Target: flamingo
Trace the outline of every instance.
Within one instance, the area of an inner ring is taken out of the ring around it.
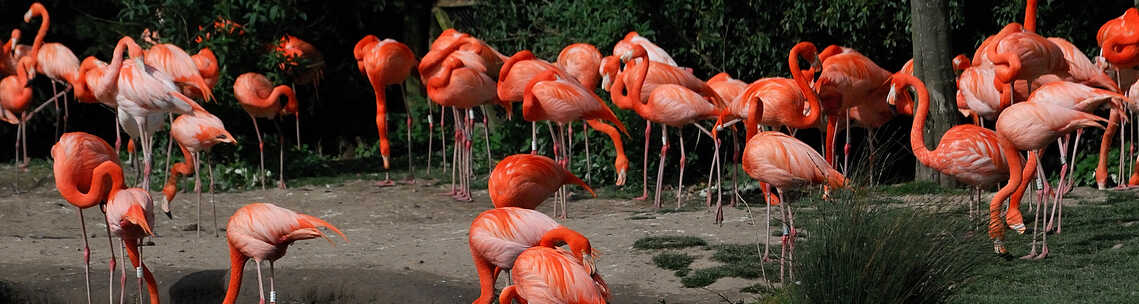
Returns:
[[[263,144],[256,118],[266,118],[274,121],[280,133],[281,129],[277,117],[292,114],[299,122],[298,105],[297,100],[292,88],[286,85],[279,85],[274,88],[268,78],[258,73],[249,72],[241,75],[234,82],[234,93],[242,107],[250,116],[253,121],[259,144],[259,149],[261,157],[261,183],[263,190],[265,186],[265,179]],[[286,187],[284,180],[283,161],[284,153],[283,134],[279,134],[280,155],[278,187],[282,189]],[[278,101],[282,96],[287,97],[287,102],[283,105]]]
[[[645,49],[649,60],[669,65],[674,67],[678,66],[671,56],[661,48],[646,38],[645,38],[638,33],[634,31],[627,33],[625,37],[614,45],[613,54],[620,57],[624,62],[634,57],[635,46],[639,46]]]
[[[923,83],[913,76],[900,73],[893,76],[893,84],[896,90],[892,90],[889,99],[895,99],[897,90],[906,95],[906,87],[914,87],[918,101],[914,115],[914,121],[910,133],[910,145],[916,158],[924,165],[954,178],[959,181],[974,187],[974,201],[969,206],[969,214],[973,215],[973,207],[980,202],[980,188],[990,187],[1008,178],[1008,161],[1021,162],[1020,158],[1006,160],[1002,152],[995,132],[976,125],[968,124],[954,126],[944,133],[935,149],[931,151],[925,146],[924,129],[930,105],[928,92]]]
[[[614,146],[615,151],[614,168],[617,176],[615,185],[620,186],[624,185],[627,177],[628,160],[624,150],[621,134],[618,129],[610,125],[604,123],[598,120],[585,120],[586,124],[590,127],[609,136]]]
[[[721,72],[708,79],[705,83],[711,88],[722,98],[733,105],[739,95],[746,90],[748,84],[740,80],[732,78],[727,72]]]
[[[151,66],[169,75],[176,84],[178,84],[182,92],[197,90],[197,92],[184,95],[192,95],[203,96],[203,99],[208,102],[213,99],[212,92],[212,86],[207,83],[201,73],[193,57],[182,49],[172,44],[157,44],[148,49],[145,53],[144,62],[149,66]]]
[[[654,199],[654,207],[661,208],[660,189],[663,175],[665,156],[669,146],[666,126],[680,127],[730,113],[720,96],[703,82],[697,80],[704,90],[698,92],[679,84],[662,84],[652,90],[646,103],[639,102],[639,87],[643,87],[648,77],[651,63],[644,48],[634,45],[634,64],[638,58],[641,63],[631,68],[632,80],[637,82],[631,83],[630,95],[624,95],[625,83],[630,77],[616,77],[610,91],[615,92],[612,96],[615,104],[631,105],[635,112],[648,121],[662,124],[662,148],[657,180],[656,195]],[[686,160],[682,133],[680,139],[681,150],[680,169],[677,192],[677,208],[681,207],[682,198],[681,194],[684,168]],[[713,136],[717,149],[712,165],[718,167],[718,153],[719,141]]]
[[[576,80],[558,77],[556,70],[547,70],[536,76],[528,83],[524,92],[523,111],[524,119],[533,122],[543,120],[556,122],[559,126],[559,134],[555,136],[554,156],[563,167],[568,167],[568,146],[565,142],[565,124],[574,120],[603,120],[608,121],[627,134],[625,127],[606,104],[595,94],[581,86]],[[565,196],[562,192],[561,202],[563,219],[566,215]]]
[[[821,72],[813,87],[799,86],[803,91],[812,90],[820,97],[821,109],[827,113],[827,130],[825,142],[826,158],[829,164],[834,165],[834,144],[839,118],[850,119],[848,110],[861,105],[884,100],[889,90],[889,80],[892,73],[880,67],[861,53],[847,48],[827,48],[834,50],[842,50],[833,55],[815,55],[815,46],[809,42],[800,42],[791,51],[793,66],[791,70],[794,73],[802,73],[798,68],[798,58],[807,53],[806,57],[816,57],[821,63]],[[847,134],[847,142],[844,147],[844,170],[849,156],[849,128]],[[823,53],[833,53],[827,50]]]
[[[1007,254],[1007,249],[1003,243],[1004,237],[1003,233],[1004,227],[1000,221],[1001,205],[1012,194],[1015,198],[1009,201],[1010,214],[1019,209],[1019,202],[1013,192],[1023,193],[1028,184],[1025,176],[1031,176],[1036,166],[1038,150],[1042,149],[1063,135],[1085,127],[1103,127],[1098,122],[1107,120],[1097,116],[1050,103],[1036,102],[1026,102],[1015,104],[1005,109],[998,118],[995,126],[1001,148],[1007,160],[1019,159],[1019,151],[1026,150],[1030,151],[1027,163],[1022,166],[1018,161],[1008,161],[1009,169],[1009,182],[995,194],[990,204],[989,236],[993,240],[994,250],[997,254]],[[1034,251],[1025,257],[1044,258],[1048,251],[1045,243],[1042,254],[1036,256]],[[1015,228],[1020,232],[1025,228],[1021,225]]]
[[[286,34],[279,39],[274,49],[285,57],[286,61],[278,67],[283,70],[294,69],[299,69],[295,79],[297,85],[313,84],[314,88],[319,87],[319,83],[323,76],[323,69],[325,64],[323,56],[319,50],[311,44],[294,36]],[[301,66],[302,63],[306,65]]]
[[[716,104],[723,104],[723,100],[712,87],[695,76],[689,71],[652,60],[647,49],[639,44],[633,44],[629,47],[634,51],[623,61],[629,61],[624,70],[618,73],[619,58],[611,57],[603,58],[601,69],[603,87],[607,87],[617,108],[633,110],[635,101],[647,102],[649,95],[641,92],[653,92],[658,86],[666,84],[676,84],[698,93],[705,98],[713,99]],[[643,192],[641,197],[633,198],[637,200],[643,200],[648,198],[647,184],[648,164],[647,160],[652,121],[646,119],[645,138],[645,153],[643,157]],[[619,79],[629,86],[627,93],[623,85],[620,90],[614,88],[614,83]],[[623,52],[615,47],[614,54],[619,54]]]
[[[556,221],[542,213],[531,209],[512,207],[499,207],[480,213],[473,221],[469,230],[469,246],[480,282],[480,296],[473,303],[478,304],[491,302],[494,296],[494,286],[500,271],[510,271],[519,255],[528,248],[544,244],[564,243],[568,245],[576,260],[592,265],[592,258],[596,253],[586,238],[577,232],[560,225]]]
[[[368,35],[358,42],[354,50],[358,66],[363,73],[368,77],[376,96],[376,121],[380,140],[379,145],[385,171],[385,180],[376,184],[382,186],[395,185],[389,178],[389,168],[390,146],[387,135],[387,126],[386,97],[385,88],[389,85],[400,84],[402,90],[402,83],[410,75],[411,71],[418,63],[416,57],[407,46],[394,40],[388,39],[381,41],[374,35]],[[407,117],[408,155],[410,178],[410,183],[414,183],[414,168],[411,163],[410,128],[412,123],[410,109],[406,105],[406,95],[404,99],[405,108],[409,111]]]
[[[62,135],[51,151],[56,188],[65,200],[77,208],[82,232],[83,248],[84,272],[88,302],[90,303],[90,271],[89,266],[90,254],[83,210],[97,205],[107,200],[109,189],[120,189],[123,182],[121,169],[116,164],[118,160],[117,155],[105,141],[93,135],[82,132],[73,132]],[[113,249],[110,269],[113,274],[115,261]],[[110,297],[113,303],[113,291]]]
[[[142,60],[142,49],[131,39],[125,36],[119,43],[129,48],[129,54],[132,59],[124,63],[120,58],[115,58],[109,66],[113,72],[103,74],[99,86],[105,88],[92,88],[98,97],[104,94],[114,93],[122,121],[124,112],[128,118],[132,120],[141,132],[140,137],[143,153],[143,185],[149,188],[153,131],[147,128],[153,120],[161,120],[161,116],[168,113],[186,114],[201,107],[193,100],[181,94],[169,75],[144,64]],[[106,88],[115,77],[117,81],[114,88]]]
[[[1129,8],[1120,16],[1114,19],[1107,21],[1097,32],[1097,41],[1103,51],[1103,57],[1115,67],[1125,69],[1129,69],[1139,65],[1139,33],[1134,25],[1139,24],[1139,9],[1133,8]]]
[[[593,91],[597,86],[600,79],[599,70],[602,58],[601,54],[595,46],[587,43],[575,43],[564,48],[559,54],[557,60],[557,64],[564,70],[571,75],[588,90]]]
[[[220,119],[206,111],[196,110],[189,114],[181,115],[171,124],[170,137],[177,142],[184,156],[184,162],[174,164],[163,190],[165,200],[162,205],[162,210],[167,216],[171,217],[169,204],[177,193],[177,180],[179,175],[194,174],[195,178],[194,190],[197,196],[198,208],[198,218],[196,228],[197,233],[200,238],[201,196],[199,168],[200,152],[206,152],[216,144],[223,143],[237,144],[236,139],[228,132]],[[216,208],[211,197],[211,208],[214,219],[214,227],[215,237],[217,237]],[[208,168],[210,179],[210,191],[213,192],[213,185],[212,164]]]
[[[780,255],[780,279],[784,266],[785,256],[792,254],[796,234],[795,227],[795,217],[786,201],[781,197],[784,190],[803,187],[812,184],[824,184],[831,188],[843,188],[847,182],[842,173],[834,170],[817,152],[805,143],[786,134],[778,132],[756,132],[759,127],[760,117],[763,117],[763,103],[753,97],[748,103],[750,111],[746,128],[746,140],[747,144],[744,148],[743,164],[745,174],[762,183],[769,184],[779,190],[779,199],[782,204],[781,212],[786,224],[784,239],[785,246]],[[768,202],[768,220],[771,216],[771,202]],[[768,256],[769,248],[764,245],[764,256]],[[715,211],[720,217],[722,205]],[[767,236],[771,236],[769,223]],[[793,66],[792,71],[802,71]],[[794,56],[789,59],[798,60]],[[795,73],[797,78],[801,73]]]
[[[191,55],[191,58],[194,62],[195,66],[197,66],[199,75],[201,76],[205,84],[206,89],[212,90],[220,78],[219,71],[218,60],[212,50],[207,47],[203,47],[195,54]],[[183,93],[193,98],[204,98],[204,96],[200,96],[201,90],[194,90],[184,89]]]
[[[0,119],[6,122],[18,125],[16,147],[17,162],[19,161],[20,147],[23,146],[23,161],[18,167],[18,171],[23,171],[27,168],[29,161],[27,154],[26,123],[30,116],[27,110],[34,92],[28,85],[29,71],[35,63],[33,57],[29,56],[20,59],[17,69],[16,75],[10,75],[0,80],[0,115]]]
[[[19,58],[15,53],[18,46],[18,42],[22,32],[18,29],[12,29],[8,40],[5,40],[2,46],[0,46],[0,75],[6,76],[15,74]]]
[[[420,62],[417,68],[422,81],[426,86],[428,97],[434,102],[446,107],[452,107],[456,131],[456,152],[452,168],[452,190],[449,194],[459,200],[471,201],[469,186],[470,170],[470,143],[473,113],[470,109],[496,100],[496,84],[494,80],[498,75],[498,71],[502,65],[503,56],[480,40],[456,31],[444,31],[432,46],[432,49]],[[455,173],[459,174],[458,178],[460,186],[458,190],[454,189]],[[460,110],[465,111],[467,116],[461,120]],[[440,40],[449,41],[445,44],[436,47]]]
[[[529,209],[534,209],[565,184],[577,184],[596,196],[594,192],[587,184],[565,168],[559,165],[553,160],[545,156],[526,154],[510,155],[497,163],[488,180],[488,193],[495,208],[514,207]]]
[[[526,86],[537,76],[543,72],[553,70],[562,78],[576,78],[559,66],[537,58],[528,50],[521,50],[505,60],[499,72],[496,90],[497,98],[506,105],[514,102],[523,101]],[[537,138],[536,122],[532,121],[532,127],[531,154],[537,154]],[[508,106],[507,114],[512,116],[512,111]]]
[[[142,291],[144,279],[151,304],[156,304],[160,303],[157,283],[153,275],[146,265],[141,261],[141,252],[139,248],[139,241],[144,237],[154,235],[150,227],[154,220],[153,203],[147,191],[139,188],[122,189],[111,187],[109,195],[109,199],[106,204],[106,219],[109,226],[109,233],[119,236],[126,249],[129,258],[138,278],[139,296],[139,303],[143,302]],[[114,162],[106,161],[105,164],[117,167]],[[125,286],[125,273],[123,273],[122,279]],[[119,186],[121,187],[121,178],[120,176]],[[118,173],[121,176],[121,168]]]
[[[35,69],[43,73],[52,80],[53,98],[57,114],[57,135],[60,131],[60,124],[65,131],[68,117],[68,107],[66,97],[63,103],[63,118],[59,118],[59,103],[57,97],[59,91],[56,87],[57,83],[62,84],[64,93],[78,81],[79,60],[69,48],[59,43],[44,43],[43,41],[50,23],[49,13],[41,3],[34,2],[24,16],[25,23],[29,23],[31,19],[37,16],[41,17],[41,23],[33,44],[31,53],[35,55]]]
[[[265,303],[260,262],[268,260],[270,266],[269,283],[269,303],[276,303],[277,294],[274,285],[274,262],[285,255],[289,245],[296,241],[322,237],[327,238],[317,227],[324,227],[337,233],[347,242],[348,238],[337,228],[323,220],[306,214],[299,213],[268,203],[254,203],[241,207],[230,218],[226,227],[226,234],[230,255],[230,278],[223,304],[235,304],[240,289],[246,262],[252,258],[257,266],[260,302]]]
[[[607,303],[610,295],[608,287],[593,265],[593,258],[599,254],[588,246],[588,240],[574,231],[565,229],[565,233],[585,242],[586,250],[576,250],[571,242],[570,250],[555,247],[558,238],[551,238],[548,233],[537,245],[526,249],[516,256],[511,273],[514,285],[505,287],[499,297],[499,303],[513,303],[513,299],[524,303],[581,304],[600,304]]]

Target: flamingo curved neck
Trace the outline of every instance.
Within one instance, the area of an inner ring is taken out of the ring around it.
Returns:
[[[1025,14],[1024,29],[1029,32],[1035,32],[1036,24],[1036,12],[1037,0],[1027,0]]]
[[[248,259],[245,255],[240,252],[232,243],[227,242],[230,249],[230,258],[231,262],[230,271],[230,280],[228,284],[223,304],[235,304],[241,286],[243,275],[244,266]]]
[[[108,160],[97,166],[93,171],[90,187],[86,193],[81,193],[69,175],[59,175],[64,179],[61,183],[65,186],[59,188],[61,195],[72,204],[81,209],[92,207],[104,200],[115,195],[124,185],[121,166],[112,161]]]
[[[931,152],[925,144],[924,129],[930,105],[927,88],[918,80],[912,76],[902,74],[896,76],[902,83],[899,94],[909,94],[906,88],[913,87],[916,91],[918,103],[914,115],[910,136],[910,140],[911,148],[916,158],[929,166]]]
[[[294,91],[289,86],[285,85],[277,85],[271,92],[267,99],[268,103],[266,104],[277,104],[280,97],[283,95],[287,98],[286,106],[281,110],[282,114],[288,114],[291,112],[295,112],[298,106]]]
[[[50,23],[50,17],[47,11],[43,7],[42,5],[33,5],[31,9],[31,16],[40,16],[42,21],[35,38],[34,38],[31,55],[34,58],[43,44],[44,37],[46,36]]]
[[[807,99],[811,111],[792,127],[799,128],[808,128],[815,125],[818,121],[821,115],[821,103],[818,94],[810,87],[808,77],[803,75],[803,71],[799,66],[799,59],[804,52],[810,54],[817,59],[818,55],[814,54],[816,50],[814,45],[808,42],[803,42],[798,44],[791,50],[788,62],[792,76],[800,90]]]

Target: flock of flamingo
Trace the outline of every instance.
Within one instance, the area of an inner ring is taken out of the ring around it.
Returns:
[[[696,126],[719,148],[718,133],[742,121],[746,132],[743,153],[736,161],[763,189],[769,220],[773,204],[785,220],[781,268],[792,249],[796,233],[792,209],[782,196],[784,190],[820,184],[826,190],[848,186],[848,181],[835,165],[835,133],[845,127],[848,156],[851,119],[863,128],[877,128],[897,112],[915,117],[909,139],[914,155],[923,164],[979,189],[1005,182],[989,204],[989,234],[997,254],[1007,254],[1003,232],[1006,225],[1021,234],[1027,231],[1018,205],[1035,177],[1047,184],[1039,159],[1047,144],[1060,143],[1060,180],[1038,192],[1035,226],[1046,221],[1045,229],[1035,229],[1032,250],[1025,258],[1040,259],[1048,255],[1046,231],[1060,232],[1062,195],[1073,187],[1071,132],[1078,143],[1082,128],[1107,125],[1095,178],[1102,189],[1107,180],[1106,153],[1129,112],[1139,108],[1129,97],[1139,86],[1132,86],[1139,54],[1139,10],[1130,8],[1119,18],[1107,21],[1096,35],[1103,51],[1094,61],[1063,38],[1045,38],[1035,33],[1035,0],[1028,0],[1024,25],[1012,22],[983,42],[971,58],[960,55],[952,61],[958,75],[957,108],[976,123],[955,126],[945,133],[934,150],[925,147],[923,131],[931,101],[923,82],[913,75],[913,60],[893,74],[854,49],[832,45],[820,51],[810,42],[799,42],[788,53],[791,78],[769,77],[748,84],[721,72],[705,82],[673,60],[664,49],[632,31],[605,58],[593,45],[578,43],[567,46],[553,63],[523,49],[508,58],[474,36],[451,29],[442,32],[421,59],[402,43],[368,34],[353,47],[357,66],[375,89],[379,143],[385,170],[389,168],[390,147],[387,132],[385,87],[403,83],[415,69],[431,101],[452,109],[455,137],[450,196],[470,201],[471,155],[474,107],[497,104],[509,110],[514,102],[522,102],[522,118],[533,123],[531,153],[508,156],[496,164],[489,178],[489,194],[495,208],[477,215],[470,227],[469,244],[482,291],[475,303],[490,303],[495,297],[495,283],[501,271],[508,271],[513,285],[501,289],[499,303],[606,303],[610,291],[592,264],[598,255],[588,238],[534,209],[551,196],[556,197],[555,215],[566,216],[564,183],[594,191],[568,168],[574,120],[610,136],[616,149],[617,185],[624,184],[628,164],[621,138],[629,133],[606,102],[595,93],[598,85],[609,93],[616,108],[634,111],[646,121],[643,181],[648,182],[648,152],[652,124],[660,124],[661,146],[654,206],[661,207],[661,179],[667,150],[671,147],[668,127]],[[84,132],[63,133],[51,150],[56,184],[61,196],[77,208],[84,235],[83,210],[97,205],[104,212],[112,254],[110,300],[114,301],[113,282],[116,262],[110,235],[119,236],[138,278],[140,302],[145,284],[151,303],[159,303],[157,283],[141,259],[139,239],[152,235],[153,207],[149,186],[153,136],[167,116],[171,117],[170,135],[187,160],[171,167],[162,208],[169,217],[178,177],[194,174],[200,219],[201,203],[198,156],[218,143],[237,143],[221,122],[195,101],[211,102],[218,77],[218,60],[208,47],[191,56],[176,45],[155,43],[145,50],[128,35],[118,40],[109,63],[90,57],[81,61],[61,43],[43,43],[50,21],[45,7],[35,2],[23,17],[26,23],[39,16],[42,24],[31,46],[17,44],[21,33],[15,29],[0,53],[2,119],[20,126],[16,152],[26,139],[23,124],[47,104],[58,104],[70,89],[79,102],[100,103],[117,111],[117,126],[141,143],[142,186],[129,188],[123,178],[117,137],[114,147],[98,137]],[[260,262],[269,261],[269,302],[276,302],[272,265],[294,241],[326,236],[317,227],[340,231],[326,221],[267,203],[253,203],[238,209],[225,229],[231,256],[231,277],[224,303],[235,303],[247,259],[256,261],[261,302],[265,301]],[[299,109],[292,87],[274,85],[262,74],[244,73],[232,85],[237,99],[253,119],[295,115]],[[33,94],[27,83],[40,73],[64,87],[36,109],[28,111]],[[823,153],[790,135],[797,129],[817,127],[825,122]],[[292,36],[284,37],[277,49],[296,56],[320,56],[314,47]],[[537,154],[537,121],[545,121],[553,143],[553,159]],[[682,202],[685,139],[681,135],[677,205]],[[89,247],[84,236],[85,278],[90,303]],[[242,26],[222,18],[214,27],[231,33]],[[716,200],[715,222],[723,219],[721,198]],[[1092,114],[1101,107],[1109,107],[1109,119]],[[720,172],[719,152],[713,158],[713,172]],[[776,130],[787,128],[790,132],[760,131],[760,125]],[[1036,235],[1045,237],[1037,254]],[[639,200],[649,198],[646,182]],[[154,32],[141,38],[153,43]],[[260,173],[264,175],[263,143]],[[1010,200],[1002,220],[1004,200]],[[382,185],[394,184],[386,175]]]

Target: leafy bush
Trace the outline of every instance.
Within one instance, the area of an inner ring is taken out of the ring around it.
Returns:
[[[815,303],[942,303],[952,298],[961,285],[970,279],[979,258],[987,256],[979,228],[956,216],[906,208],[893,209],[871,205],[847,195],[830,204],[819,205],[819,215],[808,219],[806,229],[812,231],[811,236],[801,243],[795,257],[796,284],[791,290],[796,301]]]

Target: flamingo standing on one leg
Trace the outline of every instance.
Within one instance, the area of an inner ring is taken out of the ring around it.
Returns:
[[[543,120],[556,122],[561,130],[554,140],[555,157],[563,167],[568,167],[568,146],[565,142],[565,124],[575,120],[604,120],[613,124],[622,131],[626,132],[624,125],[619,121],[611,110],[597,95],[581,86],[576,80],[559,77],[557,70],[547,70],[536,76],[528,83],[524,91],[523,112],[524,119],[533,122]],[[561,203],[562,207],[561,217],[566,217],[564,192]]]
[[[91,134],[81,132],[65,133],[52,148],[53,169],[56,187],[63,198],[78,209],[82,231],[84,270],[88,303],[90,300],[90,272],[89,268],[90,252],[84,218],[82,213],[83,209],[93,207],[106,200],[109,188],[121,188],[122,180],[122,172],[115,164],[118,160],[117,155],[105,141]],[[113,243],[111,249],[112,258],[110,264],[110,269],[113,274],[115,261],[113,251]],[[110,297],[113,303],[113,291]],[[119,185],[109,185],[115,182]]]
[[[28,109],[33,94],[33,90],[27,86],[29,78],[29,71],[34,64],[34,59],[30,56],[19,59],[16,75],[10,75],[0,80],[0,118],[6,122],[18,125],[16,144],[16,160],[19,162],[20,147],[23,146],[23,162],[18,166],[17,171],[26,171],[29,161],[27,154],[26,125],[29,116]]]
[[[576,232],[568,229],[555,229],[545,235],[537,245],[524,250],[515,258],[511,274],[514,285],[505,287],[499,297],[499,303],[512,303],[514,299],[524,303],[579,304],[600,304],[607,303],[610,295],[607,284],[597,272],[593,259],[600,254],[590,247],[587,239]],[[567,250],[556,247],[557,242],[566,240],[568,236],[571,249]],[[573,246],[575,240],[585,245]],[[552,236],[553,232],[560,234]]]
[[[379,144],[385,172],[385,180],[376,184],[382,186],[395,185],[389,178],[389,168],[390,146],[387,135],[387,127],[386,96],[385,89],[388,85],[401,84],[410,75],[411,71],[418,63],[412,51],[405,45],[394,40],[388,39],[381,41],[374,35],[368,35],[358,42],[355,49],[358,67],[368,78],[374,90],[376,97],[376,121],[380,140]],[[406,105],[406,96],[403,97],[405,108],[408,112],[407,118],[409,155],[408,153],[410,183],[414,183],[414,168],[411,163],[412,156],[411,152],[410,129],[412,123],[410,109]]]
[[[529,50],[521,50],[505,60],[499,72],[496,90],[497,98],[505,104],[523,101],[525,88],[535,77],[546,71],[555,71],[562,78],[576,78],[560,67],[538,58]],[[536,122],[532,122],[531,154],[537,154],[537,139]],[[512,115],[512,110],[508,106],[507,111],[508,116]]]
[[[469,246],[480,281],[480,296],[473,303],[477,304],[490,303],[494,297],[494,286],[500,271],[509,271],[514,267],[516,258],[526,249],[545,243],[564,243],[568,245],[576,260],[592,264],[592,256],[596,254],[587,239],[579,233],[568,228],[561,226],[553,219],[540,212],[530,209],[511,207],[500,207],[480,213],[471,224],[469,231]]]
[[[996,123],[996,132],[1006,160],[1018,159],[1020,150],[1030,150],[1027,163],[1023,167],[1018,161],[1008,161],[1009,169],[1009,182],[995,194],[989,206],[990,215],[989,236],[993,239],[994,249],[997,254],[1007,254],[1007,250],[1003,244],[1004,236],[1004,225],[1000,222],[1001,205],[1011,194],[1014,198],[1009,201],[1008,211],[1019,210],[1019,202],[1014,193],[1023,193],[1027,186],[1028,176],[1032,176],[1036,166],[1038,150],[1042,149],[1063,135],[1085,127],[1103,127],[1097,122],[1107,120],[1097,116],[1049,103],[1027,102],[1012,105],[1002,112]],[[1034,258],[1043,258],[1048,254],[1046,243],[1042,253]]]
[[[191,114],[181,115],[171,125],[171,138],[177,142],[185,158],[184,162],[174,164],[163,190],[165,200],[162,205],[163,212],[170,216],[170,204],[177,192],[177,181],[179,175],[185,176],[189,174],[194,174],[195,178],[194,190],[197,196],[198,210],[198,216],[196,232],[200,238],[201,226],[200,222],[201,212],[201,187],[199,169],[200,152],[206,152],[216,144],[223,143],[237,144],[236,139],[226,130],[222,121],[215,116],[205,111],[195,110]],[[214,222],[213,230],[216,238],[218,229],[216,221],[216,207],[211,206]],[[210,175],[212,186],[212,169]]]
[[[323,220],[306,214],[302,214],[268,203],[253,203],[240,208],[230,218],[226,227],[226,235],[230,253],[230,278],[223,304],[235,304],[241,286],[245,264],[251,257],[257,265],[260,302],[265,302],[261,271],[261,262],[267,260],[270,266],[269,281],[269,303],[276,303],[277,294],[274,284],[274,262],[285,255],[289,245],[296,241],[322,237],[327,238],[317,227],[325,227],[337,233],[347,242],[347,238],[339,229]]]
[[[596,197],[596,195],[590,187],[567,169],[559,165],[553,160],[545,156],[526,154],[510,155],[497,163],[488,180],[488,193],[495,208],[510,207],[516,207],[528,209],[534,209],[548,198],[565,184],[575,184],[584,188]]]
[[[266,178],[264,168],[263,143],[257,123],[257,118],[264,118],[272,120],[276,123],[279,116],[294,115],[299,120],[297,99],[292,88],[286,85],[279,85],[274,88],[268,78],[261,74],[249,72],[241,75],[234,82],[234,93],[241,105],[250,116],[253,121],[258,138],[261,155],[261,184],[264,189]],[[282,189],[286,187],[284,180],[283,161],[284,153],[283,134],[280,134],[280,153],[279,180],[278,187]],[[287,101],[283,106],[279,100],[282,96],[287,97]],[[278,131],[281,131],[278,122]]]
[[[562,49],[557,58],[557,65],[563,69],[580,83],[585,88],[590,91],[594,91],[596,89],[601,77],[599,72],[602,58],[600,51],[593,45],[586,43],[574,43]],[[590,146],[589,141],[590,134],[588,126],[583,125],[586,164],[591,164]],[[592,166],[586,165],[585,181],[590,181],[591,177]]]

